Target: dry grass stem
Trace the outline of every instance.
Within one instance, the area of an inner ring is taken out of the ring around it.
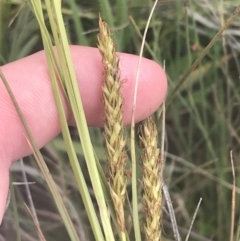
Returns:
[[[161,191],[162,185],[162,180],[161,173],[162,165],[159,148],[157,147],[158,143],[158,134],[156,126],[152,118],[150,116],[143,124],[140,128],[140,142],[142,150],[143,174],[143,179],[142,181],[144,194],[143,195],[143,201],[145,212],[146,217],[145,226],[145,233],[147,241],[159,241],[161,238],[161,226],[160,228],[161,216],[162,195]]]
[[[233,179],[232,196],[232,203],[231,214],[231,218],[230,235],[230,241],[233,241],[234,239],[234,230],[235,222],[235,218],[236,212],[235,214],[236,208],[236,181],[235,170],[233,156],[233,152],[231,149],[230,153],[230,157],[232,170]]]
[[[117,215],[118,222],[122,232],[125,232],[125,227],[124,208],[126,189],[126,183],[125,166],[127,157],[125,149],[126,139],[124,133],[122,106],[123,100],[121,93],[121,87],[119,65],[119,59],[116,54],[114,43],[110,36],[110,31],[108,26],[100,17],[99,24],[100,32],[98,36],[98,40],[99,44],[98,47],[101,54],[104,68],[104,83],[102,88],[105,111],[105,116],[106,118],[104,128],[104,137],[106,141],[107,161],[108,170],[107,168],[108,180],[111,194]]]
[[[163,190],[164,198],[165,198],[168,209],[169,215],[171,222],[171,226],[173,231],[174,239],[174,240],[179,241],[181,241],[182,240],[180,235],[179,232],[177,223],[175,215],[174,210],[170,196],[167,185],[165,184],[163,184]]]
[[[202,198],[200,198],[200,199],[197,206],[195,211],[191,222],[190,225],[187,235],[185,239],[185,241],[188,241],[192,230],[193,225],[195,220],[201,204],[202,200]]]

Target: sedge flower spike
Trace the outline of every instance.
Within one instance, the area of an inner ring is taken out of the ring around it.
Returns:
[[[140,126],[140,143],[142,150],[143,176],[142,182],[143,188],[143,202],[145,213],[145,223],[144,228],[146,239],[148,241],[161,241],[161,229],[160,224],[161,220],[162,200],[162,191],[161,193],[162,185],[162,179],[161,175],[162,165],[162,161],[160,157],[160,152],[158,146],[158,135],[157,128],[151,116],[145,121],[144,121],[142,126]]]
[[[125,148],[126,144],[126,140],[124,132],[122,105],[123,103],[123,98],[121,94],[121,86],[119,64],[119,59],[116,53],[115,45],[110,36],[110,31],[108,26],[100,17],[99,24],[100,32],[98,36],[98,47],[102,57],[102,61],[104,69],[104,81],[102,89],[105,113],[104,137],[106,142],[107,162],[107,172],[108,180],[111,196],[112,197],[119,225],[122,232],[125,232],[125,226],[124,209],[126,190],[126,175],[125,168],[127,157]]]

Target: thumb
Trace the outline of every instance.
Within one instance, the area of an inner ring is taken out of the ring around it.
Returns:
[[[44,50],[35,54],[1,67],[2,70],[15,96],[38,146],[40,148],[56,136],[60,132],[61,128],[57,110],[52,91],[46,59]],[[1,221],[5,208],[9,182],[8,172],[11,162],[31,153],[31,149],[26,139],[26,134],[15,108],[1,80],[0,81],[0,221]],[[71,53],[82,99],[84,111],[87,119],[88,125],[93,126],[102,126],[104,122],[104,117],[102,97],[103,68],[99,51],[95,48],[76,46],[70,46]],[[153,61],[143,58],[139,78],[136,115],[136,121],[140,121],[153,113],[159,106],[165,98],[167,87],[166,75],[161,67]],[[124,100],[123,106],[124,118],[124,123],[129,124],[131,120],[133,98],[139,57],[129,54],[119,53],[121,78],[123,81],[122,88],[122,92]],[[69,125],[74,123],[70,108],[65,101],[65,110]]]

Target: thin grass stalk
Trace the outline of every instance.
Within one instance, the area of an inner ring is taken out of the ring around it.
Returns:
[[[172,99],[182,85],[188,78],[189,76],[194,70],[212,47],[217,40],[223,33],[233,20],[235,16],[239,13],[240,9],[240,5],[236,7],[236,8],[231,15],[220,29],[209,43],[199,56],[193,63],[189,69],[176,86],[170,95],[167,101],[166,107],[168,107],[171,102]]]
[[[86,160],[86,162],[91,180],[96,197],[100,213],[101,220],[106,240],[114,240],[113,234],[108,213],[99,175],[96,164],[91,141],[90,138],[86,120],[83,109],[81,98],[79,93],[78,86],[76,78],[74,71],[70,53],[69,49],[63,21],[60,9],[56,5],[56,19],[52,19],[53,24],[56,22],[59,32],[55,32],[55,35],[61,38],[56,40],[59,44],[59,52],[61,64],[63,66],[68,66],[64,73],[64,78],[60,81],[64,81],[63,86],[65,86],[68,94],[70,104],[75,118],[78,131],[81,140],[82,146]],[[72,167],[79,166],[78,162],[74,161],[75,162],[71,162]],[[97,239],[101,238],[102,240],[102,235],[99,233],[96,238]],[[56,2],[51,0],[51,5],[55,6]],[[94,218],[95,225],[100,221]],[[77,180],[80,178],[76,176]],[[97,230],[100,229],[96,226]]]
[[[20,222],[19,215],[17,208],[17,204],[15,192],[14,186],[12,180],[12,176],[10,176],[10,193],[12,201],[10,202],[12,202],[13,212],[14,219],[12,220],[14,221],[13,224],[15,228],[16,232],[16,241],[21,241],[21,235],[20,230],[21,230],[20,226]]]
[[[107,241],[108,240],[114,240],[107,211],[105,207],[104,195],[103,195],[100,182],[98,174],[94,156],[91,157],[92,146],[90,140],[85,118],[82,108],[81,100],[79,95],[77,82],[74,76],[74,72],[68,45],[62,17],[61,14],[59,3],[46,1],[46,5],[49,15],[50,21],[57,47],[59,56],[59,64],[53,52],[52,44],[49,40],[49,35],[46,29],[44,21],[42,21],[42,13],[40,13],[38,8],[35,10],[42,31],[42,35],[46,51],[49,69],[57,68],[57,74],[60,78],[65,95],[69,98],[73,111],[82,142],[83,149],[86,156],[89,172],[96,195],[100,210],[101,217]],[[96,239],[99,240],[104,240],[100,226],[99,221],[97,217],[90,197],[89,192],[80,167],[77,158],[68,129],[65,115],[59,89],[58,83],[56,79],[54,71],[50,71],[51,78],[54,95],[60,118],[64,140],[66,144],[71,165],[73,169],[80,192],[82,196],[85,207]],[[59,65],[66,67],[59,69]]]
[[[162,192],[161,193],[162,181],[161,175],[162,167],[162,163],[160,155],[160,151],[158,147],[158,132],[155,124],[151,116],[140,126],[140,143],[142,150],[143,176],[142,182],[143,188],[143,203],[145,211],[145,223],[144,230],[147,241],[159,241],[161,238],[161,229],[160,224],[161,220]]]
[[[42,173],[44,177],[53,196],[55,203],[62,218],[64,222],[64,224],[72,241],[79,241],[76,231],[70,218],[67,211],[62,198],[51,175],[47,166],[39,150],[34,138],[26,121],[22,112],[12,91],[6,79],[1,70],[0,71],[0,78],[1,78],[6,89],[10,97],[17,112],[26,132],[27,136],[27,140],[33,152],[33,154]]]
[[[192,219],[190,225],[189,230],[188,228],[188,232],[186,236],[185,241],[188,241],[191,234],[193,225],[195,220],[201,204],[202,200],[202,199],[201,197],[198,203]]]
[[[46,4],[48,11],[52,28],[58,51],[60,64],[63,67],[65,67],[62,72],[64,77],[61,81],[63,86],[66,87],[67,96],[75,118],[77,127],[85,157],[89,173],[99,208],[101,220],[106,240],[110,241],[114,240],[113,232],[111,226],[108,212],[105,199],[103,192],[99,175],[96,164],[91,141],[84,112],[80,94],[78,88],[78,86],[70,52],[61,11],[60,3],[56,1],[50,0],[46,0]],[[71,166],[74,170],[74,166],[79,165],[75,161],[70,163],[75,165]]]
[[[126,192],[126,178],[125,169],[127,157],[125,148],[126,144],[126,140],[124,132],[125,129],[123,123],[123,114],[122,110],[123,98],[121,94],[121,86],[119,66],[119,59],[116,52],[114,43],[110,36],[110,30],[108,25],[100,17],[99,24],[100,32],[98,36],[98,47],[101,54],[104,68],[104,83],[102,88],[105,111],[105,116],[106,118],[104,128],[104,137],[106,142],[107,160],[107,167],[108,181],[111,195],[117,216],[118,223],[120,227],[122,235],[122,239],[125,240],[125,225],[124,208]]]
[[[31,217],[33,221],[35,227],[36,227],[38,235],[39,240],[42,241],[46,241],[46,240],[40,227],[38,220],[37,220],[35,215],[25,203],[25,206]]]
[[[229,241],[233,241],[234,239],[234,230],[235,224],[236,208],[236,179],[234,163],[233,156],[233,152],[231,149],[230,154],[231,166],[232,170],[233,182],[232,194],[231,211],[231,218],[230,233],[230,237]]]
[[[34,218],[39,225],[39,222],[36,211],[33,200],[29,185],[25,169],[24,163],[22,158],[21,157],[20,161],[22,173],[23,178],[24,182],[25,189],[26,191],[27,197],[29,204],[31,212]]]
[[[173,232],[174,238],[176,241],[180,241],[182,240],[180,235],[179,232],[177,223],[174,211],[172,204],[172,200],[171,200],[167,185],[165,184],[163,184],[163,189],[162,187],[163,191],[164,197],[165,198],[168,209],[169,215],[171,222],[171,224]]]
[[[171,159],[179,163],[183,164],[183,165],[191,170],[194,170],[195,173],[198,173],[207,178],[215,182],[216,183],[225,187],[228,189],[232,190],[233,186],[232,184],[228,182],[217,177],[209,172],[198,166],[191,163],[191,162],[184,159],[178,156],[174,155],[170,153],[166,153],[166,156]],[[236,193],[239,194],[240,194],[240,188],[236,187]],[[174,184],[173,182],[172,186]]]
[[[76,0],[70,0],[69,3],[70,9],[71,7],[73,21],[74,21],[75,28],[73,29],[76,31],[76,35],[78,40],[78,44],[85,45],[89,45],[88,39],[87,39],[86,35],[83,34],[84,30],[82,22],[82,18],[79,18],[78,13],[79,15],[79,11]]]
[[[143,36],[139,57],[138,65],[136,75],[136,81],[134,89],[133,104],[132,108],[131,129],[131,150],[132,172],[132,197],[133,223],[134,227],[135,239],[137,241],[141,241],[141,235],[139,219],[138,210],[138,201],[137,180],[137,166],[136,161],[135,140],[135,114],[137,103],[137,93],[139,81],[140,72],[140,68],[142,59],[144,46],[148,29],[150,24],[151,19],[158,2],[158,0],[155,0],[147,21]]]

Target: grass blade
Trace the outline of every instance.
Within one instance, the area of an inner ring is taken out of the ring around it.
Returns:
[[[135,142],[135,115],[136,105],[137,93],[139,77],[141,62],[145,40],[146,40],[146,36],[150,21],[158,2],[158,0],[156,0],[153,6],[148,19],[145,29],[141,46],[140,54],[139,55],[139,59],[136,77],[136,82],[134,90],[134,97],[132,110],[131,131],[131,151],[132,171],[132,196],[133,214],[134,230],[135,234],[135,238],[137,241],[141,241],[141,236],[139,220],[138,209],[138,204],[137,183],[137,172],[136,163]]]
[[[55,201],[55,203],[61,215],[64,222],[65,226],[72,241],[77,241],[79,240],[77,234],[75,230],[72,222],[65,207],[64,203],[60,194],[59,193],[54,181],[42,156],[39,150],[31,132],[29,128],[21,110],[8,83],[3,74],[1,70],[0,71],[0,77],[3,81],[4,85],[8,92],[11,98],[19,116],[27,134],[27,137],[29,141],[30,146],[32,147],[33,153],[40,168],[43,174],[51,192]]]

